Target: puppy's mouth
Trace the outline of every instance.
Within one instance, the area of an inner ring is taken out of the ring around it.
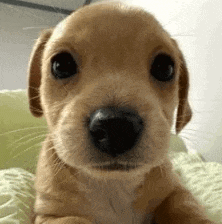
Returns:
[[[117,163],[112,163],[114,164],[106,165],[100,165],[96,166],[98,165],[91,167],[94,169],[104,171],[129,171],[134,170],[140,167],[141,166],[137,164],[133,165],[129,165],[127,164],[125,165]]]

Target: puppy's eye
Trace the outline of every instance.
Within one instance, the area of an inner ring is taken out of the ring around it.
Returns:
[[[174,63],[170,56],[166,54],[158,54],[154,59],[151,66],[151,70],[150,71],[152,76],[153,76],[158,80],[164,82],[166,82],[172,80],[174,77]]]
[[[53,57],[51,61],[51,71],[55,78],[62,79],[64,79],[76,74],[77,72],[77,65],[75,61],[71,55],[71,54],[64,52],[59,54],[58,54]]]

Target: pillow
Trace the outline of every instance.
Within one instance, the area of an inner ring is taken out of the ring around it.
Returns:
[[[32,116],[29,110],[28,101],[26,94],[26,90],[15,90],[11,91],[7,90],[2,90],[4,91],[0,91],[0,169],[3,169],[13,167],[20,167],[30,172],[34,173],[36,168],[37,157],[39,153],[39,149],[41,148],[41,143],[44,139],[47,131],[45,118],[40,118],[38,119]]]

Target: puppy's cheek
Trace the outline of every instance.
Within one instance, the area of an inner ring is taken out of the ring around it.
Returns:
[[[139,143],[139,148],[142,148],[143,152],[142,154],[143,154],[144,163],[149,165],[156,166],[161,165],[164,161],[166,159],[169,146],[170,138],[170,122],[165,118],[161,112],[161,111],[156,110],[152,110],[154,111],[148,115],[147,114],[146,120],[148,121],[146,126],[145,129],[144,135],[142,137],[140,145]]]
[[[64,83],[60,80],[56,80],[52,78],[51,72],[47,65],[43,65],[43,73],[42,82],[40,88],[41,101],[44,113],[44,115],[47,121],[48,125],[49,128],[53,130],[58,123],[62,116],[62,114],[65,110],[63,109],[69,104],[69,100],[67,97],[69,92],[65,90]]]
[[[56,152],[59,158],[68,165],[74,167],[79,166],[77,167],[82,166],[87,158],[86,154],[89,143],[88,142],[88,138],[87,133],[83,125],[79,122],[73,123],[70,119],[66,119],[65,123],[69,122],[73,124],[59,124],[53,134],[55,147]]]

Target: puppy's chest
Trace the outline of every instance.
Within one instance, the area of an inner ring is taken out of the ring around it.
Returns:
[[[86,212],[94,216],[96,224],[141,224],[144,219],[144,216],[135,211],[132,205],[135,198],[135,190],[138,184],[133,183],[129,183],[122,181],[109,181],[105,182],[99,181],[94,181],[90,180],[87,186],[85,184],[85,195],[90,204],[89,206],[86,206]]]

